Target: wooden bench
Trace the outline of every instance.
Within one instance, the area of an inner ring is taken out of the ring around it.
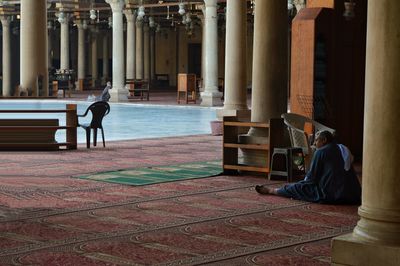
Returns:
[[[128,87],[129,92],[128,99],[133,99],[140,98],[140,100],[147,99],[145,100],[149,101],[149,82],[146,80],[127,79],[126,82],[126,84]]]
[[[23,118],[7,119],[0,119],[0,150],[58,150],[62,148],[65,149],[77,149],[77,110],[75,104],[67,104],[66,109],[64,110],[0,110],[0,113],[50,113],[66,113],[66,126],[60,126],[58,119],[31,118],[27,119]],[[55,139],[56,130],[66,130],[66,142],[57,142]]]

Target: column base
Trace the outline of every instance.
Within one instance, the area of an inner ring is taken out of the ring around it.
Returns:
[[[84,89],[84,79],[79,78],[75,83],[76,89],[78,91],[83,91]]]
[[[264,167],[268,166],[268,152],[257,150],[241,149],[243,156],[240,163],[250,166],[255,166]],[[239,138],[239,143],[244,144],[268,144],[268,137],[264,137],[245,135],[240,135]]]
[[[109,92],[111,97],[110,100],[110,102],[128,102],[128,90],[120,88],[112,88]]]
[[[354,266],[359,265],[367,266],[380,265],[391,266],[400,265],[400,246],[390,246],[381,244],[364,242],[357,238],[352,233],[333,238],[332,243],[332,265]]]
[[[240,121],[250,121],[251,115],[251,110],[246,109],[236,110],[218,109],[217,112],[217,118],[218,120],[222,120],[224,116],[233,116],[237,117]]]
[[[200,105],[203,106],[211,107],[214,106],[222,106],[222,102],[221,97],[222,97],[222,93],[217,91],[218,92],[203,92],[199,95],[201,95],[201,100],[202,100]]]

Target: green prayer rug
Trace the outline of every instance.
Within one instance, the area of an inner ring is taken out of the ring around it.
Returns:
[[[82,176],[78,176],[76,178],[93,180],[114,183],[138,186],[152,184],[182,180],[200,178],[215,176],[222,173],[222,166],[221,161],[212,161],[208,162],[197,162],[180,164],[174,165],[146,167],[142,168],[126,169],[114,171],[103,172]]]

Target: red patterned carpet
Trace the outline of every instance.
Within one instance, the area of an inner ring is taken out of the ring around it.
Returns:
[[[97,172],[155,165],[166,165],[187,162],[221,159],[221,138],[210,135],[120,142],[109,142],[107,148],[96,148],[88,150],[82,147],[74,152],[0,152],[0,265],[330,265],[330,239],[334,236],[350,232],[358,220],[357,206],[338,206],[314,204],[271,196],[260,196],[254,190],[254,185],[265,182],[264,178],[251,176],[221,176],[135,187],[76,179],[70,176]],[[270,181],[271,186],[279,185],[278,181]]]

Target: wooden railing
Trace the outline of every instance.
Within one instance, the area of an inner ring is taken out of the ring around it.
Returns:
[[[0,113],[11,113],[15,114],[26,113],[66,113],[66,125],[62,126],[58,125],[58,119],[50,119],[32,118],[28,119],[20,118],[4,119],[0,120],[0,150],[57,150],[62,148],[69,149],[77,149],[77,128],[78,124],[77,113],[77,108],[76,104],[67,104],[66,109],[54,110],[0,110]],[[55,134],[57,130],[66,130],[66,138],[65,142],[59,142],[55,141]]]

